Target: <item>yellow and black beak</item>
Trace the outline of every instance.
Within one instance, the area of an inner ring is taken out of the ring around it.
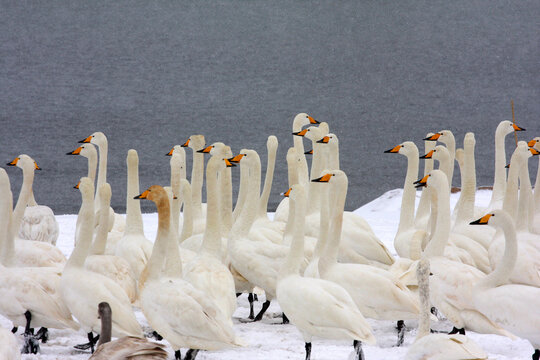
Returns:
[[[488,214],[475,221],[471,222],[470,221],[470,225],[487,225],[489,221],[489,220],[493,214]]]
[[[35,170],[37,170],[41,171],[42,169],[38,166],[36,162],[34,160]]]
[[[81,151],[82,151],[82,147],[78,147],[78,148],[70,152],[66,153],[66,155],[80,155]]]
[[[508,168],[506,169],[510,168],[510,163],[506,165],[505,164],[505,168]]]
[[[88,137],[84,139],[79,141],[79,143],[90,143],[92,138],[92,136],[88,136]]]
[[[290,188],[285,192],[280,194],[285,197],[289,197],[290,195],[290,191],[291,193],[292,188]]]
[[[384,153],[398,153],[402,146],[403,145],[398,145],[393,148],[388,150],[385,150]]]
[[[202,149],[197,151],[199,153],[210,153],[210,152],[213,148],[213,146],[211,145],[209,146],[208,146]]]
[[[534,139],[532,141],[531,139],[528,143],[529,148],[530,147],[534,147],[538,141]]]
[[[145,190],[144,192],[139,195],[135,196],[134,199],[147,199],[147,197],[150,191],[149,190]]]
[[[424,155],[419,157],[421,159],[432,159],[434,151],[435,150],[431,150],[431,151]]]
[[[236,165],[232,163],[229,159],[225,158],[224,160],[226,165],[226,167],[236,167]]]
[[[427,187],[427,180],[429,176],[430,175],[427,175],[421,179],[414,182],[415,186],[415,188]]]
[[[190,140],[189,138],[185,143],[180,146],[182,147],[188,147]]]
[[[19,160],[18,156],[17,158],[16,158],[12,161],[6,164],[8,166],[16,166]]]
[[[436,141],[440,138],[441,134],[439,133],[437,133],[433,135],[425,138],[422,140],[429,141]]]
[[[531,155],[536,156],[540,154],[540,152],[534,148],[530,147],[532,148],[529,148],[529,151],[533,154]]]
[[[313,182],[329,182],[331,177],[332,177],[332,174],[326,174],[321,177],[311,180]]]
[[[305,152],[304,154],[307,155],[313,155],[313,149],[310,150]]]
[[[230,161],[229,162],[237,164],[238,162],[239,164],[242,158],[243,158],[244,154],[239,154],[235,156],[226,160]]]
[[[174,151],[174,147],[165,155],[168,156],[172,156]]]
[[[316,120],[312,117],[308,115],[308,117],[310,124],[320,124],[320,122]]]
[[[315,142],[319,143],[323,143],[327,144],[328,143],[330,138],[328,136],[324,136],[323,138]]]
[[[305,136],[306,132],[307,134],[307,129],[304,129],[298,132],[293,132],[292,134],[296,136]]]
[[[79,189],[81,181],[80,183],[80,181],[74,186],[72,187],[75,189]]]
[[[514,123],[512,124],[514,131],[527,131],[525,130],[527,129],[520,127]]]

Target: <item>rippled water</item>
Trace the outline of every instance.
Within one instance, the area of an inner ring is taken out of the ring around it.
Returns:
[[[270,208],[274,209],[287,185],[285,154],[292,141],[290,133],[293,115],[304,111],[330,124],[330,129],[340,137],[342,167],[349,175],[348,209],[355,208],[390,189],[403,186],[406,162],[404,157],[382,152],[404,140],[420,141],[427,131],[454,130],[460,146],[465,131],[476,133],[478,184],[492,184],[493,162],[493,134],[498,121],[511,118],[510,99],[515,101],[517,122],[529,130],[519,136],[526,140],[540,134],[540,45],[540,3],[536,1],[409,1],[397,2],[339,1],[231,1],[201,2],[94,1],[4,2],[0,3],[0,160],[6,162],[23,152],[32,156],[44,170],[37,174],[34,187],[38,203],[50,205],[57,213],[76,213],[81,197],[72,187],[86,172],[86,160],[63,155],[77,147],[77,141],[96,131],[104,131],[109,139],[109,180],[113,189],[113,207],[124,212],[126,175],[125,158],[128,148],[139,150],[141,187],[169,182],[168,158],[164,156],[172,145],[184,142],[192,133],[205,133],[207,142],[224,141],[236,151],[244,147],[259,150],[265,168],[266,137],[271,134],[279,136],[280,144]],[[8,169],[16,196],[22,177],[18,169]],[[459,172],[455,172],[454,185],[459,185]],[[153,211],[151,204],[145,204],[145,211]]]

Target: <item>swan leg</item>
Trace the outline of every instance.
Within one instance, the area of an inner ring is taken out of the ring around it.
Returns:
[[[254,319],[254,304],[253,306],[254,300],[253,293],[249,293],[248,295],[248,299],[250,307],[250,313],[248,318],[252,320]]]
[[[41,340],[42,343],[46,343],[48,341],[49,337],[49,333],[47,328],[43,327],[41,327],[36,334],[36,339]]]
[[[151,334],[151,336],[155,338],[158,342],[159,341],[163,340],[163,338],[158,332],[154,330]]]
[[[14,334],[18,331],[18,326],[17,328],[16,326],[12,328],[11,332]]]
[[[355,350],[355,354],[356,354],[355,360],[363,360],[365,359],[364,354],[362,349],[362,345],[361,341],[355,340],[354,339],[353,344]]]
[[[87,335],[89,342],[84,344],[75,345],[74,348],[78,349],[79,350],[84,350],[91,349],[91,352],[94,353],[94,350],[95,346],[99,339],[99,335],[98,335],[95,337],[94,337],[92,332],[89,332]]]
[[[397,338],[397,342],[396,346],[398,346],[398,347],[402,345],[404,341],[405,328],[405,324],[403,320],[398,320],[397,323],[397,331],[398,329]]]
[[[282,313],[283,323],[284,324],[289,324],[289,320],[287,316],[286,317],[285,313]]]
[[[311,349],[312,345],[311,342],[307,342],[305,343],[305,347],[306,355],[305,360],[310,360],[311,354]]]
[[[182,351],[179,350],[175,351],[175,360],[181,360],[181,352]]]
[[[254,301],[258,301],[258,295],[254,293],[253,292],[253,297]]]
[[[532,359],[535,360],[540,360],[540,351],[539,349],[535,349],[535,351],[533,355],[532,354]]]
[[[458,334],[465,335],[465,329],[463,328],[459,329],[454,326],[452,330],[447,334],[451,335],[454,334]]]
[[[261,320],[264,314],[270,305],[270,300],[266,300],[263,304],[261,309],[259,313],[256,316],[253,321],[255,322]]]
[[[236,293],[236,297],[238,298],[242,293]]]
[[[36,354],[40,351],[39,341],[34,337],[33,330],[30,326],[32,317],[30,312],[27,310],[24,314],[26,319],[26,323],[24,337],[24,344],[21,352],[25,354],[31,353],[32,354]]]
[[[195,360],[196,357],[199,351],[199,349],[189,349],[187,352],[185,357],[184,360]]]

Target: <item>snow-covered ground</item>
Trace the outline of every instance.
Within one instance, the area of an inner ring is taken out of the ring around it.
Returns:
[[[238,308],[234,315],[234,324],[237,334],[245,340],[249,345],[243,348],[225,351],[199,353],[198,359],[240,360],[245,359],[255,360],[280,359],[304,359],[304,344],[300,334],[293,325],[282,325],[280,308],[277,302],[273,302],[262,321],[257,323],[242,323],[237,320],[246,318],[249,311],[248,303],[245,294],[238,299]],[[378,236],[395,255],[393,240],[398,224],[402,190],[392,190],[355,211],[369,222]],[[388,321],[377,321],[369,320],[377,340],[377,346],[364,346],[365,359],[400,359],[404,357],[408,347],[415,339],[417,322],[408,320],[404,346],[394,347],[396,339],[395,324]],[[90,353],[74,350],[73,345],[87,342],[86,334],[82,331],[77,332],[51,329],[49,342],[41,345],[41,353],[37,355],[23,355],[22,359],[41,359],[45,360],[62,359],[87,359]],[[529,359],[534,350],[529,342],[521,339],[513,341],[507,338],[495,335],[484,335],[468,332],[469,336],[482,346],[492,360]],[[352,353],[352,345],[347,342],[317,339],[313,340],[312,359],[347,359]],[[72,252],[76,215],[56,216],[60,226],[60,234],[57,245],[67,257]],[[145,235],[150,239],[154,239],[157,228],[157,214],[144,214]],[[487,205],[491,191],[477,191],[477,206]],[[133,309],[145,332],[150,331],[142,312],[138,309]],[[435,330],[450,330],[451,326],[446,320],[431,325]],[[0,327],[11,328],[11,322],[0,316]],[[452,207],[458,199],[459,194],[452,194],[451,201]],[[168,346],[170,360],[174,358],[173,350]],[[263,299],[259,298],[255,311],[261,306]],[[21,328],[17,336],[22,345]]]

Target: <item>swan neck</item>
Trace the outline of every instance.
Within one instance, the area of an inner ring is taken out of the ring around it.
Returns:
[[[330,220],[329,237],[327,245],[324,248],[324,252],[319,262],[319,273],[323,274],[328,267],[338,262],[337,261],[341,238],[344,210],[344,209],[348,185],[348,181],[346,178],[336,179],[335,184],[330,184],[331,188],[329,194],[330,198],[334,198],[332,209],[330,212]]]
[[[203,184],[204,162],[204,153],[199,153],[193,149],[193,165],[191,178],[192,194],[193,209],[194,213],[194,217],[198,219],[202,218],[202,188]]]
[[[506,181],[506,171],[505,167],[506,163],[505,140],[506,134],[503,129],[498,127],[496,131],[495,138],[495,167],[494,182],[493,186],[491,202],[489,207],[491,208],[497,203],[501,202],[505,197],[505,192],[507,184]]]
[[[320,258],[325,250],[328,241],[330,220],[330,213],[329,194],[330,186],[324,186],[321,192],[321,201],[320,222],[320,226],[319,233],[316,245],[313,254],[313,258]]]
[[[66,269],[73,267],[82,268],[92,243],[94,228],[94,198],[93,191],[88,193],[82,193],[82,202],[80,210],[78,214],[78,219],[79,225],[75,247],[65,266]]]
[[[221,233],[223,237],[227,237],[232,227],[233,222],[232,207],[232,173],[231,168],[228,167],[220,172],[219,176],[221,201],[220,200],[221,222]]]
[[[299,158],[299,162],[298,177],[300,182],[305,186],[309,184],[309,172],[306,157],[304,153],[303,137],[299,136],[293,136],[293,143]],[[293,132],[297,132],[301,131],[302,127],[301,123],[295,124],[293,121],[293,129],[292,127]]]
[[[179,260],[178,246],[175,244],[174,248],[169,246],[172,241],[170,234],[170,204],[167,196],[163,196],[156,203],[158,214],[158,229],[151,256],[148,262],[148,279],[158,279],[164,263],[168,265],[172,263],[175,259],[174,249],[176,249],[176,253],[178,253],[178,259],[175,260]],[[180,263],[180,272],[174,275],[181,276],[181,261]]]
[[[268,207],[268,203],[273,181],[273,177],[274,173],[277,147],[272,147],[268,149],[268,153],[267,166],[263,191],[259,200],[259,212],[258,216],[261,218],[267,218]]]
[[[292,274],[299,274],[301,263],[304,257],[304,240],[305,218],[305,210],[306,206],[305,201],[305,196],[302,188],[294,201],[289,201],[289,211],[293,212],[294,222],[292,234],[291,249],[281,269],[279,276],[282,278]]]
[[[324,155],[323,153],[324,149],[322,148],[323,144],[316,143],[316,141],[313,141],[313,157],[311,169],[311,180],[319,177],[324,169],[324,163],[323,159]],[[320,191],[321,187],[326,185],[316,182],[309,182],[308,215],[320,211]]]
[[[221,224],[220,219],[220,203],[219,199],[220,193],[218,186],[218,176],[224,173],[219,174],[218,167],[218,161],[222,161],[217,156],[213,156],[208,162],[206,173],[207,206],[206,221],[206,227],[203,238],[202,245],[202,251],[209,253],[221,260],[221,235],[220,228]]]
[[[109,313],[103,313],[105,314],[101,314],[101,331],[99,335],[99,341],[97,345],[98,348],[103,344],[107,343],[111,341],[112,323],[111,314]]]
[[[261,168],[260,160],[257,157],[250,165],[248,169],[249,171],[249,184],[246,202],[243,207],[240,215],[237,221],[233,226],[232,233],[236,236],[247,237],[252,225],[256,218],[258,202],[249,199],[258,199],[260,194]]]
[[[125,234],[140,234],[144,235],[144,232],[142,216],[140,205],[140,200],[138,200],[133,198],[140,193],[139,184],[138,157],[135,161],[127,161],[127,187],[126,210],[126,223]]]
[[[419,158],[418,150],[414,149],[411,154],[407,154],[407,168],[402,199],[400,217],[398,229],[398,233],[414,226],[415,201],[416,195],[416,190],[414,186],[414,181],[418,178]]]
[[[34,171],[33,167],[27,166],[22,167],[23,176],[23,180],[17,203],[13,211],[11,225],[12,236],[16,236],[18,234],[21,222],[27,205],[32,193],[32,186],[34,178]]]
[[[91,180],[94,184],[96,179],[97,163],[98,161],[97,156],[97,152],[92,152],[88,157],[88,176]]]
[[[236,222],[240,214],[245,203],[246,198],[249,184],[249,170],[245,163],[240,162],[240,182],[238,194],[236,204],[233,213],[233,222]]]
[[[430,208],[431,199],[430,192],[425,186],[422,190],[420,199],[416,213],[415,218],[415,222],[428,216]],[[428,175],[433,169],[434,163],[434,159],[426,159],[424,162],[424,172],[423,176]],[[431,141],[424,141],[424,153],[428,153],[436,147],[435,142]]]
[[[426,247],[425,252],[426,256],[429,258],[436,256],[443,256],[445,248],[447,244],[450,230],[450,197],[448,188],[443,186],[445,184],[436,183],[434,189],[435,187],[437,213],[436,216],[436,224],[432,238]]]
[[[461,191],[460,198],[458,202],[459,206],[457,209],[457,213],[456,222],[466,222],[474,217],[475,198],[476,186],[476,177],[474,151],[474,145],[469,146],[465,144],[464,149],[464,163],[462,171],[462,175],[463,182],[461,186]]]
[[[528,162],[526,159],[520,167],[520,171],[519,180],[520,185],[516,226],[516,231],[524,231],[529,232],[530,230],[529,225],[532,225],[530,222],[531,209],[533,193],[532,192],[532,186],[530,180],[530,176],[528,166]],[[532,210],[534,213],[534,208]]]
[[[186,239],[192,236],[193,232],[193,213],[192,202],[189,200],[193,198],[192,197],[191,187],[187,180],[182,189],[182,198],[184,202],[183,205],[183,222],[182,231],[180,235],[180,243]]]
[[[109,223],[109,207],[110,203],[108,201],[100,200],[100,202],[99,223],[96,231],[96,235],[90,251],[90,255],[101,255],[105,254],[108,233]]]
[[[13,264],[14,254],[14,237],[10,229],[10,223],[12,220],[13,202],[12,193],[9,184],[7,184],[5,189],[2,190],[3,195],[0,199],[1,204],[0,213],[0,264],[6,266],[10,266]],[[7,175],[4,171],[4,176],[7,177]]]
[[[171,213],[171,231],[175,236],[179,237],[179,223],[182,198],[180,191],[180,182],[181,174],[180,169],[172,158],[171,159],[171,180],[172,199],[170,199]]]
[[[503,204],[503,208],[511,217],[515,222],[517,217],[518,205],[518,179],[521,166],[521,159],[517,153],[512,156],[510,169],[508,175],[508,180],[506,185],[506,189]]]
[[[540,156],[538,156],[539,161],[538,166],[537,172],[534,189],[534,204],[536,210],[537,208],[537,212],[540,212]]]
[[[106,139],[105,141],[98,143],[99,153],[99,169],[97,182],[96,189],[98,189],[96,196],[97,199],[99,195],[99,190],[102,184],[106,183],[107,173],[108,150],[108,143]]]

